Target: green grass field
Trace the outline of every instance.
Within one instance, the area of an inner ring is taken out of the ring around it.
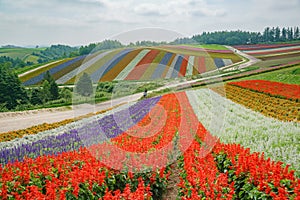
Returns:
[[[227,50],[229,49],[224,46],[225,45],[210,44],[208,45],[200,45],[195,47],[198,47],[212,50]]]
[[[8,56],[15,59],[15,58],[19,58],[22,59],[31,54],[34,52],[39,52],[45,49],[46,48],[0,48],[0,56]]]
[[[299,84],[300,86],[300,65],[297,65],[297,66],[286,68],[274,71],[251,76],[239,79],[237,80],[267,80],[272,81],[285,83],[290,84]]]
[[[228,48],[227,48],[223,45],[213,44],[197,45],[191,45],[187,44],[189,45],[182,45],[184,46],[188,46],[198,48],[203,48],[211,50],[228,50]]]
[[[32,53],[37,53],[43,50],[45,50],[45,48],[0,48],[0,56],[5,56],[10,57],[14,59],[18,58],[24,61],[25,62],[30,62],[37,63],[37,61],[39,57],[32,55]]]

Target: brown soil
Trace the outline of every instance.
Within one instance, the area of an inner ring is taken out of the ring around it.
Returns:
[[[179,199],[178,196],[178,186],[177,186],[180,182],[180,170],[179,170],[177,162],[175,162],[175,163],[171,165],[171,174],[169,178],[170,179],[168,184],[166,192],[162,197],[163,200],[174,200]]]

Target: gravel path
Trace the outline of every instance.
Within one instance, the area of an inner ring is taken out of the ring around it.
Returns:
[[[230,46],[226,46],[227,48],[240,55],[248,59],[249,61],[245,63],[239,65],[238,68],[240,69],[248,67],[260,61],[260,59],[258,59],[252,56],[242,52],[243,51],[240,51]]]
[[[136,101],[142,97],[143,93],[140,93],[132,95],[97,104],[93,105],[85,104],[78,106],[72,106],[71,109],[66,108],[43,109],[39,110],[16,112],[10,112],[0,113],[0,133],[16,130],[23,129],[36,125],[44,123],[52,123],[61,121],[67,119],[69,119],[86,114],[103,110],[125,103]]]

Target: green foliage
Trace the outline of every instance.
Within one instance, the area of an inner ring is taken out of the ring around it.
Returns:
[[[86,46],[81,46],[79,49],[79,55],[84,55],[89,54],[95,49],[96,45],[95,43],[92,43]]]
[[[21,68],[23,67],[27,64],[32,64],[30,63],[26,63],[22,60],[19,58],[14,59],[6,56],[1,56],[0,59],[0,64],[10,63],[12,69],[13,68]]]
[[[105,41],[95,44],[96,43],[92,43],[86,46],[81,46],[79,49],[79,54],[82,55],[90,54],[91,53],[102,50],[114,49],[124,47],[124,45],[120,42],[116,40],[103,40]]]
[[[18,105],[25,103],[28,101],[28,97],[26,92],[24,88],[22,86],[20,81],[15,73],[11,71],[11,65],[9,63],[0,65],[0,104],[4,105],[5,104],[6,109],[13,109]]]
[[[53,60],[70,57],[70,55],[72,55],[77,54],[78,50],[77,48],[68,46],[66,45],[61,45],[57,44],[59,45],[53,45],[38,53],[34,53],[31,55],[35,55],[39,57],[38,62],[41,63],[47,62],[51,60]]]
[[[93,90],[92,81],[90,77],[87,73],[84,73],[79,79],[77,83],[76,84],[75,89],[76,93],[80,94],[79,95],[87,97],[92,95],[93,94]]]
[[[33,105],[38,105],[43,103],[43,97],[42,90],[39,89],[39,88],[35,88],[31,91],[30,102]]]
[[[49,90],[45,92],[49,95],[46,99],[50,100],[54,100],[58,99],[59,95],[58,86],[55,81],[51,75],[49,71],[47,71],[44,76],[44,80],[43,87],[48,87],[43,89]],[[49,83],[49,87],[48,85],[44,86],[45,82],[48,82]]]
[[[42,88],[43,98],[43,102],[46,102],[50,100],[51,98],[50,88],[50,84],[48,80],[44,80],[43,83]]]
[[[201,44],[218,44],[231,45],[254,44],[261,43],[282,42],[291,41],[300,39],[299,34],[299,27],[292,28],[292,27],[287,28],[283,27],[281,31],[279,27],[266,27],[263,32],[264,33],[257,32],[239,31],[241,30],[235,31],[224,31],[208,32],[204,32],[198,35],[194,35],[191,39]]]
[[[72,89],[65,87],[61,89],[60,88],[59,94],[59,98],[65,99],[66,101],[71,102],[72,98]]]

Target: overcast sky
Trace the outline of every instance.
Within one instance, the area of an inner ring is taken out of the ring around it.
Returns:
[[[179,36],[182,37],[188,37],[205,31],[232,30],[263,31],[264,27],[269,26],[278,26],[282,27],[295,26],[300,26],[300,0],[290,0],[286,1],[280,0],[169,0],[165,1],[157,0],[0,0],[0,46],[9,44],[20,45],[40,45],[63,44],[75,46],[88,44],[92,42],[99,42],[105,39],[118,39],[125,43],[137,40],[172,40]]]

